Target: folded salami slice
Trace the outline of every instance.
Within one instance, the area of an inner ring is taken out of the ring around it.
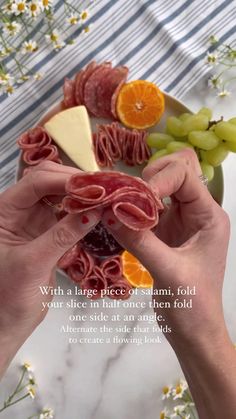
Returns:
[[[120,67],[115,67],[110,69],[110,71],[106,73],[101,81],[98,86],[97,91],[97,116],[102,118],[106,118],[113,119],[114,115],[113,114],[116,102],[117,97],[120,89],[127,79],[128,73],[129,71],[127,67],[123,66],[118,66]],[[113,107],[113,113],[112,110],[112,105]]]
[[[44,129],[44,128],[40,126],[37,126],[33,128],[22,134],[18,140],[17,141],[18,146],[23,150],[28,150],[50,145],[52,141],[51,137],[48,134]]]
[[[66,269],[75,262],[80,252],[80,246],[77,244],[76,244],[63,255],[59,260],[57,264],[58,267],[62,269]]]
[[[72,263],[68,265],[67,272],[70,277],[74,282],[79,283],[84,280],[91,275],[92,272],[95,265],[95,262],[93,257],[87,252],[82,248],[81,247],[80,249],[78,245],[77,249],[79,249],[77,253],[76,258],[74,258]],[[74,255],[72,254],[70,255],[71,259],[72,259]],[[66,264],[65,259],[67,258],[65,258],[63,263],[64,265]],[[63,257],[64,258],[65,254]]]
[[[83,74],[84,74],[84,70],[80,70],[77,74],[75,78],[75,93],[74,91],[76,105],[82,105],[83,101],[83,99],[80,95],[80,84]]]
[[[54,162],[62,164],[62,162],[60,158],[59,159],[58,151],[57,147],[53,145],[48,145],[40,148],[36,148],[24,151],[23,156],[23,161],[29,165],[36,165],[45,160],[54,161]]]
[[[63,200],[63,208],[69,213],[77,213],[85,211],[89,209],[103,207],[111,207],[117,217],[123,224],[136,231],[154,228],[158,221],[158,210],[162,209],[163,205],[149,185],[141,179],[119,172],[88,172],[74,175],[67,181],[66,188],[67,195]]]
[[[65,78],[63,87],[64,99],[64,104],[66,108],[70,108],[71,107],[76,106],[75,93],[75,81],[67,78]]]
[[[84,85],[84,90],[83,94],[84,104],[91,115],[98,117],[100,117],[100,110],[102,105],[99,91],[101,85],[111,71],[111,63],[105,61],[105,63],[98,65],[92,73],[87,79]]]
[[[108,284],[111,281],[121,277],[122,275],[122,263],[121,258],[118,254],[117,256],[110,257],[105,259],[101,262],[100,268],[104,276],[107,280]]]
[[[110,281],[112,282],[108,283],[108,287],[109,291],[111,290],[115,290],[113,293],[111,292],[108,294],[109,298],[114,299],[120,299],[125,300],[129,298],[130,298],[130,291],[132,288],[132,287],[124,277],[120,277],[120,278],[114,281]]]
[[[87,277],[83,279],[80,285],[81,285],[82,290],[88,291],[92,290],[96,290],[98,292],[90,298],[94,300],[101,298],[101,293],[102,291],[107,289],[107,281],[103,274],[101,270],[98,266],[95,266],[91,273]]]
[[[98,66],[96,62],[94,61],[93,61],[89,63],[85,69],[85,70],[82,71],[81,76],[79,79],[79,83],[77,79],[77,89],[76,87],[77,95],[77,100],[79,97],[80,104],[84,104],[84,91],[87,81],[93,73],[97,68]]]

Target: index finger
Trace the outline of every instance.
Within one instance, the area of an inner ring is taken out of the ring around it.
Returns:
[[[65,183],[72,175],[79,172],[79,169],[64,166],[54,163],[54,166],[43,163],[34,169],[29,171],[20,181],[2,193],[1,195],[0,206],[1,202],[17,209],[24,209],[29,208],[46,196],[51,195],[65,195]],[[48,165],[49,170],[46,169]]]

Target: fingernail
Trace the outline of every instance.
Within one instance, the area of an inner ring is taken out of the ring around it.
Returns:
[[[88,211],[90,212],[83,213],[80,215],[79,220],[80,226],[82,230],[88,230],[95,226],[99,221],[100,219],[99,213],[98,213],[95,211]]]
[[[106,227],[107,226],[109,229],[114,230],[118,230],[122,225],[122,223],[114,216],[113,212],[109,211],[108,211],[103,215],[102,220],[102,221]]]

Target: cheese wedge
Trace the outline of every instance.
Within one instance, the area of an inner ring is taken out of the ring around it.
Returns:
[[[100,171],[99,167],[97,164],[93,150],[92,135],[88,114],[86,108],[83,106],[79,106],[70,108],[60,112],[52,117],[44,126],[45,129],[55,142],[76,165],[81,169],[85,171]]]

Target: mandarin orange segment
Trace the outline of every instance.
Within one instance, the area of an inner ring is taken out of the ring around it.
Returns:
[[[139,261],[137,258],[127,251],[124,251],[121,256],[122,260],[123,270],[123,274],[127,280],[133,287],[142,288],[149,288],[153,286],[153,279],[150,274]]]
[[[117,114],[121,122],[127,127],[139,129],[146,129],[156,124],[160,119],[164,112],[165,106],[165,102],[163,93],[160,90],[155,84],[144,80],[136,80],[123,85],[119,93],[117,101]]]

